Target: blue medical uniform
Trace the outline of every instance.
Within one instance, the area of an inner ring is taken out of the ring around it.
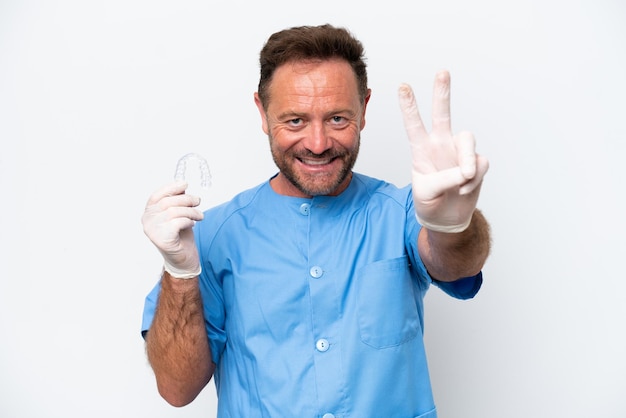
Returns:
[[[207,211],[203,221],[196,224],[194,231],[202,265],[200,284],[207,330],[214,363],[219,418],[265,417],[332,418],[394,418],[436,417],[423,341],[423,298],[432,281],[418,255],[417,238],[421,227],[415,217],[410,186],[401,188],[355,172],[350,185],[341,195],[299,198],[275,194],[268,181],[240,194],[231,201]],[[459,299],[472,298],[480,288],[483,276],[479,275],[451,283],[434,283],[448,294]],[[146,299],[143,330],[150,327],[159,291],[158,284]]]

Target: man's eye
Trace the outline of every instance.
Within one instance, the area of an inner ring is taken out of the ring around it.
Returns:
[[[300,118],[296,118],[289,120],[289,122],[288,123],[293,126],[298,126],[302,124],[302,119]]]

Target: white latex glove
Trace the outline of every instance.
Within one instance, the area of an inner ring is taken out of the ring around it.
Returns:
[[[200,200],[197,196],[185,194],[187,182],[178,181],[167,185],[157,191],[149,198],[142,220],[144,232],[161,253],[164,259],[164,267],[173,278],[188,279],[198,276],[201,271],[197,249],[195,243],[192,227],[196,221],[203,219],[203,213],[194,207],[199,206]]]
[[[399,100],[412,152],[412,183],[414,204],[418,221],[429,230],[450,233],[460,232],[466,229],[469,225],[476,206],[483,178],[489,167],[487,159],[475,153],[475,139],[471,133],[465,131],[453,136],[451,129],[450,106],[450,75],[446,70],[436,74],[433,96],[432,133],[428,133],[420,117],[412,89],[409,85],[404,84],[399,87]]]

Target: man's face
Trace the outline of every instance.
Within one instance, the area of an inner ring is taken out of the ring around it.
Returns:
[[[289,196],[306,197],[321,195],[335,195],[340,193],[349,185],[352,169],[357,158],[360,142],[360,132],[365,124],[365,109],[369,96],[369,92],[362,105],[358,92],[356,78],[349,64],[342,60],[314,62],[291,62],[276,68],[269,90],[269,102],[265,111],[256,93],[255,101],[261,115],[264,132],[268,135],[273,158],[281,173],[272,180],[272,186],[276,192]]]

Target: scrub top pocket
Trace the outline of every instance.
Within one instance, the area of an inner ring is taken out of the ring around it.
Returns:
[[[396,346],[411,340],[421,333],[418,310],[415,298],[407,256],[379,261],[363,267],[356,275],[357,285],[357,310],[361,339],[365,344],[378,349]]]

